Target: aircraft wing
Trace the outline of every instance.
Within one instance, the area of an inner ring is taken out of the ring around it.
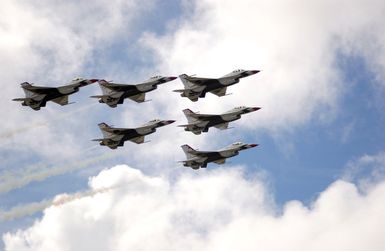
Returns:
[[[141,93],[133,96],[129,96],[128,98],[136,102],[140,103],[145,101],[145,93]]]
[[[142,136],[140,136],[135,138],[129,139],[129,140],[135,143],[139,144],[144,143],[144,138],[146,137]]]
[[[201,85],[207,85],[215,82],[216,84],[218,81],[218,79],[210,78],[194,77],[188,77],[187,79],[188,81],[194,83],[192,84]]]
[[[223,96],[225,96],[226,95],[227,87],[222,87],[224,88],[221,88],[210,91],[211,93],[216,95],[220,97]]]
[[[219,117],[219,115],[213,114],[201,114],[198,113],[194,114],[188,115],[195,118],[199,120],[203,120],[207,121],[208,120],[216,118],[214,117]]]
[[[224,157],[223,159],[221,159],[214,161],[213,162],[217,164],[223,164],[227,161],[226,160]]]
[[[24,88],[24,90],[26,98],[30,98],[34,100],[38,100],[38,101],[42,100],[46,97],[48,92],[50,92],[50,90],[51,88],[47,89],[48,88],[39,87],[37,87],[42,89],[36,89],[36,87],[34,86],[28,86],[28,90],[27,88]],[[30,89],[31,87],[35,88],[31,90]],[[52,89],[56,89],[54,88],[52,88]]]
[[[117,128],[113,127],[109,129],[108,128],[108,132],[110,132],[114,134],[127,134],[133,132],[135,132],[135,129],[129,128]]]
[[[114,141],[123,139],[124,137],[124,135],[129,134],[134,131],[135,131],[135,129],[129,128],[116,128],[111,127],[107,128],[101,128],[101,132],[102,132],[104,138],[114,138]]]
[[[114,140],[110,138],[104,138],[100,139],[94,139],[91,141],[97,141],[101,143],[101,145],[104,145],[110,148],[111,149],[115,149],[119,146],[123,146],[124,145],[124,141],[121,140],[117,141]]]
[[[118,92],[122,92],[134,89],[136,89],[136,87],[135,85],[121,84],[111,83],[107,82],[103,84],[103,86],[114,91]]]
[[[67,96],[63,96],[52,100],[50,100],[58,104],[64,106],[62,105],[66,105],[69,104],[68,99],[68,95],[65,95]]]
[[[219,152],[215,151],[194,151],[196,152],[192,153],[193,155],[201,157],[206,157],[212,154],[216,154]]]
[[[24,88],[28,90],[30,90],[28,91],[39,93],[39,94],[47,92],[58,88],[54,87],[48,87],[38,86],[30,85],[27,87]]]
[[[222,130],[228,129],[228,127],[229,123],[227,121],[226,123],[222,123],[222,124],[215,125],[216,128]]]
[[[187,166],[192,168],[193,169],[200,169],[198,168],[202,166],[202,163],[198,161],[202,159],[200,158],[190,158],[192,159],[187,159],[179,162],[182,162],[184,166]]]
[[[176,90],[172,90],[175,92],[181,93],[182,98],[183,97],[186,97],[190,99],[191,101],[195,102],[199,99],[198,98],[202,96],[203,91],[196,91],[193,89],[180,89]]]
[[[105,103],[109,106],[111,107],[115,107],[119,104],[122,104],[123,102],[123,101],[122,97],[123,93],[119,92],[113,95],[99,95],[89,96],[92,98],[99,98],[99,103]]]
[[[183,127],[192,132],[197,135],[201,134],[201,133],[203,129],[203,127],[198,127],[197,124],[199,123],[192,123],[190,124],[178,125],[178,127]]]

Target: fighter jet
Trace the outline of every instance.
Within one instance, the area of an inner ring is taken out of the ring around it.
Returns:
[[[46,106],[47,101],[52,101],[63,106],[69,104],[68,100],[68,96],[79,91],[79,88],[93,83],[98,81],[98,79],[93,79],[75,78],[68,84],[63,86],[55,87],[49,87],[35,86],[27,82],[21,84],[26,96],[25,98],[16,98],[12,101],[21,101],[23,106],[28,106],[35,110],[40,110],[40,108]]]
[[[173,120],[162,120],[156,119],[150,121],[139,127],[135,128],[115,128],[105,123],[98,124],[99,127],[104,137],[105,138],[99,139],[94,139],[91,141],[99,141],[101,145],[107,146],[112,149],[115,149],[120,146],[124,146],[124,142],[128,140],[138,144],[144,143],[145,135],[151,134],[155,132],[156,128],[164,126],[176,122]]]
[[[210,127],[215,127],[221,130],[228,129],[229,122],[237,120],[241,118],[241,115],[259,110],[261,107],[250,107],[240,106],[221,114],[203,114],[195,113],[189,109],[182,110],[188,120],[188,124],[182,125],[177,125],[180,127],[184,127],[185,131],[190,131],[195,134],[198,135],[204,132],[208,132]]]
[[[196,102],[200,98],[204,98],[207,92],[210,92],[220,97],[226,95],[227,87],[238,83],[240,79],[260,72],[261,71],[255,70],[236,70],[232,72],[219,78],[206,78],[189,76],[185,74],[180,75],[179,77],[184,85],[184,89],[174,90],[174,92],[181,93],[181,96],[189,98],[191,101]]]
[[[99,103],[105,103],[112,108],[117,107],[118,104],[123,104],[125,98],[128,98],[139,103],[145,102],[145,93],[157,89],[158,84],[159,85],[173,80],[177,77],[168,77],[156,76],[149,79],[142,83],[134,85],[120,84],[109,82],[105,80],[99,80],[99,84],[102,91],[104,95],[100,95],[90,96],[93,98],[99,98]]]
[[[206,168],[208,163],[213,162],[217,164],[224,164],[227,158],[235,156],[239,154],[239,151],[251,148],[258,146],[258,144],[246,144],[241,142],[237,142],[217,151],[199,151],[195,150],[186,144],[181,146],[188,160],[181,161],[185,167],[190,167],[193,169]]]

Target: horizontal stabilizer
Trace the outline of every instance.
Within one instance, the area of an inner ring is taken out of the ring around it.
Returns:
[[[145,137],[144,136],[140,136],[135,138],[129,139],[132,143],[133,142],[139,144],[146,143],[144,141]]]
[[[210,91],[210,92],[220,97],[223,96],[225,96],[226,95],[227,87],[222,87],[224,88],[220,88]]]
[[[51,100],[54,102],[58,104],[64,106],[62,105],[67,105],[69,104],[68,99],[68,95],[64,95],[66,96],[59,97]]]
[[[141,93],[136,95],[130,96],[128,98],[138,103],[141,103],[145,101],[145,93]]]
[[[225,164],[226,160],[224,157],[223,159],[221,159],[214,161],[213,162],[220,165],[223,164]]]
[[[94,96],[90,96],[90,98],[106,98],[110,96],[107,95],[92,95]]]
[[[175,92],[182,93],[186,91],[185,89],[176,89],[178,90],[173,90],[173,92]]]
[[[28,100],[25,98],[15,98],[11,100],[13,101],[17,101],[22,102]]]
[[[214,126],[218,129],[223,130],[229,129],[228,128],[229,123],[227,122],[225,123],[224,123],[216,125]]]

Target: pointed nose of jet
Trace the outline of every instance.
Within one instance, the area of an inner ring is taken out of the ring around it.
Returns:
[[[261,109],[261,107],[252,107],[249,109],[253,112]]]
[[[261,71],[259,70],[251,70],[247,72],[250,74],[248,75],[253,75],[258,73]]]
[[[245,147],[250,148],[252,148],[258,146],[258,144],[249,144]]]
[[[177,79],[177,77],[173,76],[169,77],[168,76],[168,81],[171,81]]]
[[[175,122],[175,120],[166,120],[161,122],[165,125],[167,125]]]

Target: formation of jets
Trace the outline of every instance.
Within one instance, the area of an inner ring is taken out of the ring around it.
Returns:
[[[176,79],[176,77],[171,77],[155,76],[141,83],[135,84],[127,84],[115,83],[101,79],[92,79],[76,78],[66,85],[55,87],[36,86],[27,82],[22,83],[21,87],[25,93],[25,98],[16,98],[12,101],[19,101],[24,106],[28,106],[34,110],[39,110],[43,107],[45,107],[47,102],[51,101],[63,106],[69,104],[69,95],[78,92],[80,88],[89,85],[98,81],[102,94],[96,95],[90,97],[99,99],[99,103],[104,103],[113,109],[119,104],[123,104],[125,99],[130,99],[138,103],[147,102],[145,93],[155,90],[159,85]],[[184,89],[174,90],[195,103],[199,98],[203,98],[209,92],[220,97],[227,95],[227,87],[238,83],[240,79],[258,73],[258,70],[236,70],[219,78],[207,78],[191,76],[184,74],[179,76],[184,86]],[[164,120],[154,119],[138,127],[132,128],[117,128],[109,125],[103,122],[98,124],[104,138],[91,140],[99,142],[100,145],[115,149],[124,145],[124,141],[130,141],[138,144],[145,143],[145,136],[156,132],[157,128],[168,125],[175,122],[175,120]],[[220,114],[204,114],[196,113],[188,109],[182,110],[188,122],[189,123],[177,126],[183,127],[185,131],[189,131],[196,135],[207,132],[211,126],[221,130],[229,129],[229,123],[236,120],[240,119],[242,115],[262,109],[259,107],[251,107],[239,106]],[[195,150],[186,144],[181,146],[187,158],[186,160],[182,161],[183,165],[194,169],[205,168],[211,162],[218,164],[224,164],[227,158],[238,155],[240,151],[258,146],[258,144],[246,144],[241,142],[237,142],[217,151],[201,151]]]

